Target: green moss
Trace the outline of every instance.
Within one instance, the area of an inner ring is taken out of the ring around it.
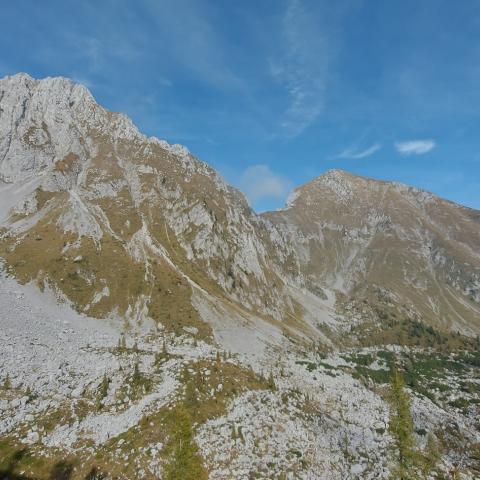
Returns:
[[[438,390],[441,392],[443,392],[451,390],[451,386],[448,385],[443,383],[437,382],[432,382],[430,383],[429,384],[429,388]]]
[[[393,364],[395,361],[395,357],[394,353],[386,350],[381,350],[376,353],[378,357],[384,360],[388,366],[390,368]]]

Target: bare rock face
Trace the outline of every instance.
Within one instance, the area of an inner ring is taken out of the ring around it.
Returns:
[[[14,182],[27,179],[44,171],[56,161],[64,158],[69,154],[80,156],[86,153],[86,149],[82,145],[88,129],[99,125],[106,120],[101,109],[96,105],[94,99],[85,87],[74,84],[63,78],[49,78],[39,82],[24,74],[2,79],[0,90],[1,107],[0,128],[1,143],[0,150],[2,180],[6,182]]]
[[[271,233],[260,219],[253,213],[240,193],[224,183],[215,171],[192,156],[186,148],[143,136],[125,116],[103,110],[85,88],[62,78],[49,78],[39,81],[22,74],[3,79],[0,84],[0,177],[3,181],[4,208],[2,212],[10,233],[6,242],[9,246],[6,258],[22,257],[24,261],[16,273],[23,281],[38,279],[54,284],[81,310],[96,315],[105,316],[117,308],[121,314],[139,309],[156,318],[155,305],[162,303],[151,286],[157,275],[169,279],[162,292],[168,290],[188,304],[188,291],[194,283],[208,290],[218,290],[230,300],[266,315],[280,319],[288,307],[283,298],[281,272],[275,257],[288,251],[288,246],[277,242],[274,247]],[[63,279],[74,274],[82,285],[73,292]],[[49,244],[48,255],[34,256],[40,245],[33,239]],[[133,278],[124,284],[118,282],[123,270],[135,271]],[[70,259],[79,256],[86,260],[77,268]],[[98,298],[107,284],[111,294]]]

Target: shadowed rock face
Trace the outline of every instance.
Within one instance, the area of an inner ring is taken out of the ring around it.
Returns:
[[[209,330],[192,306],[192,289],[199,289],[236,306],[315,335],[320,334],[305,317],[312,308],[291,290],[305,287],[320,303],[328,291],[371,300],[379,287],[393,302],[408,307],[409,314],[435,326],[473,333],[480,327],[480,213],[454,204],[426,192],[398,184],[371,180],[334,170],[297,189],[286,209],[257,216],[249,207],[241,193],[224,183],[215,171],[192,156],[186,148],[142,135],[125,115],[107,111],[97,104],[86,88],[61,77],[35,80],[23,73],[0,81],[0,214],[4,226],[0,252],[19,281],[35,280],[59,290],[81,311],[101,318],[115,312],[132,320],[153,319],[172,328],[195,326],[209,336]]]

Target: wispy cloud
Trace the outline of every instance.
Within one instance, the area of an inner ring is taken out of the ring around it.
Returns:
[[[85,73],[89,75],[93,74],[105,68],[105,57],[104,52],[107,50],[100,39],[94,36],[78,34],[66,31],[64,40],[70,51],[76,58],[84,62],[85,65],[84,74],[81,78],[83,79],[83,83],[91,81],[85,75]]]
[[[75,60],[75,66],[69,74],[72,78],[90,88],[96,84],[100,76],[111,74],[111,67],[119,62],[131,64],[140,56],[136,49],[119,36],[118,32],[113,33],[108,31],[94,32],[90,34],[85,34],[77,32],[65,32],[63,39],[71,57]],[[51,52],[45,52],[45,57],[51,55]],[[121,30],[121,27],[117,25],[117,29]],[[111,30],[115,27],[110,26]],[[55,58],[52,59],[55,63]]]
[[[218,88],[229,89],[243,89],[242,80],[233,72],[228,63],[228,55],[225,51],[225,41],[220,35],[213,19],[215,8],[197,0],[164,0],[160,2],[153,0],[146,0],[152,20],[157,26],[159,37],[156,41],[166,56],[174,59],[179,64],[195,73],[198,78]]]
[[[347,149],[340,153],[336,158],[345,159],[360,159],[368,157],[372,155],[381,149],[383,145],[376,143],[371,146],[367,148],[362,150],[354,149]]]
[[[425,154],[431,151],[436,146],[436,142],[431,139],[425,139],[423,140],[411,140],[407,141],[395,142],[394,146],[399,153],[403,155],[420,155]]]
[[[279,61],[272,61],[270,65],[270,73],[285,87],[290,99],[290,104],[284,114],[281,124],[282,130],[290,137],[299,136],[320,114],[324,108],[329,65],[329,44],[328,37],[319,25],[319,18],[304,5],[301,0],[289,0],[282,22],[282,33],[284,45],[284,55]]]
[[[274,172],[267,165],[259,164],[248,167],[243,173],[240,180],[240,188],[245,194],[252,205],[260,200],[271,199],[285,199],[292,185],[289,180]]]

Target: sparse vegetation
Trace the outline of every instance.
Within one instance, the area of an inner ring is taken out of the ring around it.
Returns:
[[[8,372],[4,380],[3,384],[3,388],[6,390],[8,390],[12,388],[11,380],[9,375]]]
[[[366,367],[360,366],[355,366],[355,371],[351,374],[355,378],[369,379],[375,383],[380,384],[387,384],[389,381],[390,375],[388,370],[382,369],[371,369]]]

